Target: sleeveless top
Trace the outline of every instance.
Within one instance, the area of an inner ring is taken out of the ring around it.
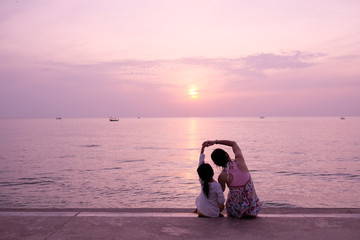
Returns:
[[[240,218],[244,216],[250,216],[254,217],[258,215],[261,209],[262,205],[258,197],[257,196],[253,182],[249,172],[244,172],[239,169],[235,161],[232,161],[233,169],[230,169],[230,162],[225,170],[227,173],[229,179],[229,173],[233,174],[233,181],[229,185],[229,190],[227,199],[226,204],[227,213],[231,216],[235,217]]]
[[[227,180],[229,177],[229,173],[231,173],[233,177],[233,179],[231,183],[230,182],[229,187],[234,186],[241,186],[245,185],[248,181],[250,177],[250,173],[248,172],[244,172],[239,169],[235,161],[231,161],[233,162],[229,163],[226,169],[225,170],[227,173]],[[230,164],[233,166],[233,169],[230,169]]]

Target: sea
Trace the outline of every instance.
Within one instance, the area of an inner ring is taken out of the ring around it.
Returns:
[[[360,208],[360,117],[347,117],[343,120],[338,117],[283,117],[201,118],[187,118],[121,118],[117,121],[111,121],[107,118],[17,119],[0,119],[0,208],[193,208],[195,200],[201,189],[196,171],[201,145],[206,140],[224,139],[236,141],[241,149],[255,185],[257,194],[264,207],[315,208]],[[205,161],[213,166],[216,180],[221,169],[212,163],[210,155],[215,148],[223,148],[234,158],[233,150],[228,146],[215,145],[205,150]]]

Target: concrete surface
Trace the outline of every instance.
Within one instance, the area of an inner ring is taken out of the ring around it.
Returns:
[[[256,219],[236,219],[228,217],[212,219],[204,218],[198,218],[196,214],[191,213],[193,209],[145,209],[0,209],[0,239],[50,239],[54,240],[59,239],[150,239],[154,240],[161,239],[293,239],[319,239],[360,239],[360,209],[330,209],[280,208],[265,208]]]

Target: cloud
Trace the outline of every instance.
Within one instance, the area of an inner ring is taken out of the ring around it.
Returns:
[[[226,71],[234,71],[238,70],[251,69],[251,71],[261,71],[271,69],[275,69],[279,70],[284,69],[293,69],[306,68],[315,65],[313,60],[326,55],[321,53],[306,53],[299,51],[278,54],[274,53],[264,53],[238,58],[209,58],[199,57],[175,59],[143,60],[132,59],[103,62],[95,62],[84,64],[65,63],[63,62],[47,61],[36,63],[41,67],[48,70],[65,69],[75,72],[87,71],[96,72],[116,72],[125,75],[159,75],[165,72],[177,70],[185,68],[203,67]],[[354,56],[345,56],[342,58],[349,57],[356,57]]]
[[[0,66],[0,72],[4,79],[0,84],[0,99],[5,110],[1,116],[44,116],[55,115],[58,111],[61,115],[76,116],[104,116],[113,114],[133,116],[140,115],[184,116],[190,114],[211,115],[214,107],[225,111],[216,113],[224,116],[231,111],[225,107],[238,103],[247,114],[252,114],[259,109],[265,109],[264,103],[274,101],[281,107],[281,102],[294,95],[299,99],[306,98],[329,100],[335,93],[342,102],[350,101],[350,96],[355,96],[354,91],[359,89],[356,72],[352,75],[332,74],[341,59],[346,66],[348,59],[355,59],[356,56],[339,57],[335,62],[333,58],[321,53],[308,53],[299,51],[276,53],[264,53],[237,58],[210,58],[198,57],[175,59],[141,60],[134,59],[81,63],[77,64],[53,61],[30,61],[22,60],[17,64],[15,60]],[[200,92],[197,104],[189,101],[187,91],[191,84],[195,84]],[[6,102],[11,102],[12,106],[6,106]]]
[[[356,60],[360,59],[360,55],[353,54],[351,55],[344,55],[332,57],[336,60]]]
[[[320,57],[325,56],[325,54],[319,53],[314,54],[308,53],[304,53],[300,51],[294,51],[296,52],[281,54],[268,53],[264,53],[253,55],[243,58],[243,60],[246,66],[256,70],[277,69],[294,69],[310,67],[316,64],[310,61]]]
[[[173,64],[179,64],[191,66],[203,66],[226,70],[242,69],[246,69],[250,68],[255,71],[261,71],[269,69],[293,69],[306,68],[315,65],[315,63],[312,61],[327,55],[323,53],[308,53],[300,51],[294,51],[292,52],[284,52],[279,54],[275,53],[262,53],[248,56],[240,58],[200,58],[202,57],[194,58],[186,58],[175,60],[161,61],[162,63]]]
[[[128,59],[113,61],[92,62],[79,64],[49,61],[38,62],[33,64],[34,68],[38,68],[38,71],[47,76],[46,82],[55,81],[62,85],[67,83],[73,86],[77,84],[86,84],[87,87],[111,87],[132,86],[139,89],[151,90],[165,88],[174,89],[187,83],[188,79],[195,79],[194,81],[208,85],[215,84],[220,91],[235,91],[239,89],[253,88],[262,84],[262,80],[269,81],[269,75],[268,70],[299,70],[308,68],[317,64],[316,59],[327,55],[320,53],[307,53],[299,51],[285,52],[279,54],[273,53],[264,53],[238,58],[210,58],[198,57],[175,59],[141,60],[133,59]]]

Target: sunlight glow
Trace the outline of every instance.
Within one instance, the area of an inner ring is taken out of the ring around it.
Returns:
[[[198,93],[199,93],[196,87],[191,87],[188,92],[188,93],[191,99],[192,98],[197,98],[198,97]]]

